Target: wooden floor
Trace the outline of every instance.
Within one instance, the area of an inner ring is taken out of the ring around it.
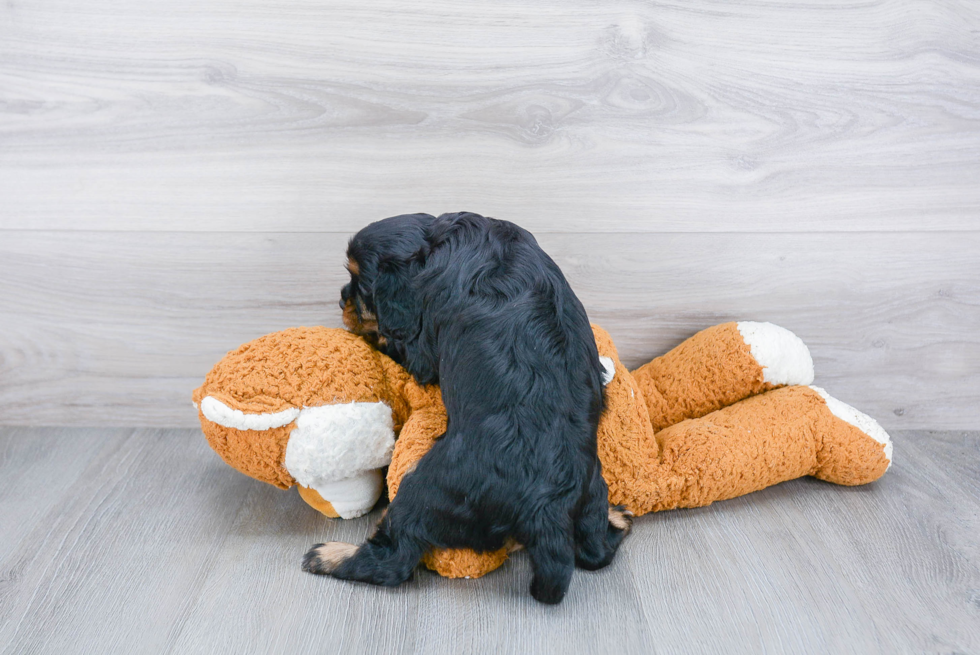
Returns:
[[[378,514],[353,521],[326,520],[302,503],[298,496],[251,480],[222,464],[195,429],[1,429],[0,439],[0,648],[3,653],[247,653],[380,652],[455,653],[622,652],[883,653],[980,651],[980,432],[903,432],[896,434],[896,463],[880,482],[848,489],[806,478],[703,509],[667,512],[640,518],[613,565],[598,573],[577,572],[565,602],[556,608],[539,605],[526,593],[530,575],[527,559],[518,554],[502,569],[482,579],[449,581],[424,572],[398,589],[379,589],[315,577],[300,571],[300,557],[311,543],[331,539],[361,540]]]

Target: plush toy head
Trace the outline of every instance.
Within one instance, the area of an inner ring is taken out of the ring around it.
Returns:
[[[396,434],[407,412],[403,386],[410,380],[403,370],[359,338],[343,330],[318,327],[290,329],[256,339],[227,354],[208,374],[203,385],[193,393],[203,430],[212,448],[230,465],[249,476],[282,488],[298,485],[305,500],[327,515],[351,518],[371,510],[384,488],[381,470],[390,460]]]

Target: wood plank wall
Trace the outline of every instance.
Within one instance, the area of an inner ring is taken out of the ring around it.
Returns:
[[[517,222],[530,229],[565,270],[594,320],[611,331],[627,364],[638,365],[707,325],[731,319],[772,320],[797,332],[812,347],[819,384],[892,428],[975,429],[980,393],[980,4],[969,0],[848,0],[832,3],[561,1],[491,3],[225,0],[135,3],[34,0],[0,5],[0,424],[193,426],[189,394],[222,353],[263,333],[299,324],[339,325],[338,297],[346,238],[367,222],[400,212],[472,210]]]

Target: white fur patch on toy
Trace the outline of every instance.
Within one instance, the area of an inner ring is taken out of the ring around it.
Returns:
[[[348,403],[304,408],[300,413],[286,447],[284,466],[299,484],[317,490],[324,499],[331,502],[338,514],[344,515],[331,496],[325,491],[333,483],[344,482],[390,463],[395,439],[391,409],[382,402],[364,403]]]
[[[884,454],[889,463],[889,469],[892,462],[893,445],[889,435],[874,419],[851,406],[829,395],[824,389],[811,385],[810,388],[820,395],[833,415],[854,426],[878,442],[884,444]]]
[[[789,330],[768,322],[738,322],[737,327],[746,344],[750,347],[751,355],[763,369],[764,380],[775,385],[810,385],[814,378],[814,370],[812,358],[807,347],[802,340]]]
[[[599,356],[600,362],[603,368],[602,381],[603,386],[607,385],[614,379],[615,373],[615,365],[611,357]]]
[[[261,431],[288,425],[300,415],[300,410],[296,408],[289,408],[276,413],[246,414],[241,411],[229,407],[212,396],[208,396],[202,399],[200,408],[205,417],[210,421],[225,427],[241,430],[256,430]]]

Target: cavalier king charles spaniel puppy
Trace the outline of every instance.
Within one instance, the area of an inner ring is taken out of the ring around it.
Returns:
[[[341,293],[345,324],[406,368],[419,383],[440,383],[448,420],[447,431],[404,479],[374,535],[359,547],[338,542],[313,546],[304,559],[305,571],[382,585],[397,585],[410,578],[422,555],[432,548],[467,548],[489,552],[515,542],[527,549],[533,566],[532,597],[546,603],[559,603],[565,595],[575,566],[593,570],[609,564],[631,524],[629,511],[608,505],[608,493],[597,454],[597,426],[603,406],[603,370],[586,312],[559,269],[529,232],[511,223],[465,212],[433,216],[425,214],[400,215],[368,225],[353,237],[348,247],[350,282]]]

